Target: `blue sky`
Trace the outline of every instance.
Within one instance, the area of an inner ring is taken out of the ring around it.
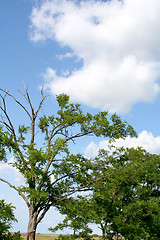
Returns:
[[[83,108],[88,111],[95,112],[101,110],[107,110],[111,113],[116,112],[133,126],[139,135],[138,139],[127,139],[122,143],[122,141],[116,142],[118,146],[122,144],[130,146],[141,145],[151,152],[160,153],[160,113],[159,109],[160,103],[159,85],[160,73],[160,18],[159,14],[160,6],[159,0],[139,0],[109,1],[78,1],[79,4],[74,1],[60,1],[8,0],[0,1],[0,80],[0,87],[16,94],[17,89],[23,90],[24,82],[28,87],[34,103],[38,103],[40,96],[40,86],[46,86],[46,92],[51,95],[47,101],[47,111],[51,113],[56,108],[55,101],[55,95],[64,92],[70,95],[72,101],[81,103]],[[28,223],[25,219],[27,212],[22,200],[8,187],[0,182],[0,197],[14,204],[17,208],[15,212],[19,222],[14,225],[14,230],[26,231]],[[100,147],[107,148],[107,139],[98,140],[92,139],[81,143],[81,150],[86,154],[95,154]],[[39,227],[37,232],[47,232],[47,228],[56,223],[60,217],[56,214],[51,210]],[[0,169],[1,176],[14,180],[17,184],[22,180],[16,171],[1,164]],[[10,104],[9,109],[14,117],[14,121],[18,124],[20,113],[15,114],[15,110]]]

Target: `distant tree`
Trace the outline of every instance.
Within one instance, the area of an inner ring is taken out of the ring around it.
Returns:
[[[19,233],[11,234],[9,231],[10,227],[11,229],[12,223],[13,221],[17,221],[17,220],[14,215],[13,211],[14,207],[10,204],[5,203],[5,200],[0,200],[0,239],[7,240],[16,240],[21,239]]]
[[[160,239],[160,207],[159,203],[160,199],[160,155],[150,154],[140,148],[136,149],[130,149],[124,150],[123,148],[117,151],[116,151],[110,156],[107,151],[102,151],[99,158],[103,161],[110,159],[108,162],[108,166],[107,170],[106,167],[102,169],[102,174],[105,174],[104,171],[110,172],[110,168],[120,168],[127,165],[124,169],[106,179],[102,179],[94,184],[94,190],[91,202],[93,206],[92,217],[93,221],[101,227],[103,240],[110,237],[111,240],[114,235],[119,235],[131,240],[144,239]]]
[[[76,192],[81,191],[88,191],[92,182],[99,181],[99,175],[95,176],[92,175],[94,166],[92,161],[79,154],[75,155],[69,151],[72,142],[79,138],[90,135],[99,137],[102,136],[113,139],[129,135],[134,136],[135,132],[131,126],[124,122],[115,114],[108,120],[108,112],[100,112],[94,115],[87,113],[83,113],[79,104],[69,103],[69,97],[63,93],[56,98],[59,108],[56,114],[47,117],[40,111],[46,98],[41,90],[41,100],[36,110],[33,106],[27,88],[24,93],[20,92],[24,100],[19,101],[15,96],[0,88],[0,93],[1,103],[0,107],[1,115],[1,120],[0,122],[2,127],[0,131],[0,156],[3,161],[8,161],[8,152],[13,153],[15,162],[14,160],[13,166],[23,175],[25,182],[24,186],[17,187],[5,179],[0,178],[1,181],[7,184],[16,191],[22,197],[26,204],[29,211],[28,233],[27,240],[35,240],[35,235],[37,226],[51,207],[56,206]],[[21,119],[14,125],[14,119],[8,114],[6,98],[14,101],[16,114],[18,110],[18,106],[23,110],[26,115],[25,123],[21,125]]]
[[[50,231],[55,232],[58,230],[63,230],[66,228],[72,229],[73,231],[73,238],[80,238],[82,237],[86,239],[88,238],[89,239],[92,232],[92,229],[87,225],[90,223],[90,219],[91,219],[89,214],[91,213],[89,207],[89,203],[86,198],[78,197],[76,199],[72,198],[68,199],[58,206],[57,207],[62,215],[66,216],[65,217],[63,221],[59,223],[53,228],[49,228]]]
[[[71,227],[74,222],[75,217],[78,216],[76,223],[79,228],[83,229],[83,223],[97,223],[102,232],[102,239],[113,239],[114,236],[122,236],[128,239],[134,240],[139,239],[160,239],[160,207],[159,203],[160,199],[160,155],[150,154],[141,148],[133,149],[126,149],[122,148],[113,150],[113,147],[111,152],[101,150],[98,156],[93,162],[99,167],[94,169],[94,175],[109,176],[106,178],[101,178],[98,182],[93,182],[92,187],[93,193],[86,197],[75,200],[71,199],[61,206],[59,204],[60,212],[67,215],[62,223],[58,224],[55,228],[61,227],[61,229],[68,226]],[[112,174],[110,173],[117,171],[117,174]],[[65,224],[70,220],[69,225]]]
[[[143,150],[139,150],[138,152],[133,151],[129,154],[135,157],[135,163],[131,170],[132,172],[128,172],[128,180],[127,178],[123,181],[123,185],[130,185],[130,196],[125,192],[121,198],[122,204],[121,212],[114,220],[114,225],[117,229],[125,238],[130,239],[136,240],[141,239],[160,239],[160,177],[160,156],[155,154],[150,154]]]

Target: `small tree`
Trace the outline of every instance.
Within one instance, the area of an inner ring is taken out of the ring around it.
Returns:
[[[19,233],[11,234],[10,235],[9,229],[11,228],[12,224],[13,221],[17,221],[17,220],[14,215],[13,211],[14,207],[10,204],[6,204],[4,200],[0,200],[0,239],[7,240],[16,240],[21,239]]]
[[[73,230],[73,235],[72,235],[74,239],[77,238],[82,237],[86,239],[86,238],[90,238],[90,234],[92,233],[92,229],[87,225],[90,223],[90,218],[89,213],[90,215],[89,203],[86,198],[78,197],[76,199],[72,198],[65,200],[67,201],[62,202],[62,204],[58,206],[57,207],[61,214],[65,216],[64,220],[56,225],[54,228],[49,228],[50,231],[55,232],[58,230],[63,230],[64,228],[68,228]]]
[[[10,204],[6,204],[4,200],[0,200],[0,234],[1,234],[0,236],[2,236],[2,234],[8,232],[8,231],[11,227],[11,225],[13,221],[17,221],[14,215],[13,211],[14,207]]]
[[[19,101],[15,96],[4,90],[0,89],[1,104],[0,108],[1,112],[1,124],[3,128],[0,131],[0,142],[1,152],[0,156],[2,160],[7,162],[7,151],[13,153],[15,161],[13,165],[24,177],[25,181],[25,185],[18,187],[4,179],[0,178],[0,180],[7,184],[16,191],[24,199],[29,211],[28,234],[27,240],[34,240],[37,226],[51,207],[56,206],[76,192],[88,190],[92,182],[98,181],[98,174],[96,177],[92,175],[93,171],[93,162],[79,154],[75,155],[71,154],[69,150],[71,142],[75,142],[76,139],[89,135],[109,137],[113,139],[130,135],[136,135],[132,127],[125,122],[122,122],[120,118],[114,114],[108,121],[108,112],[100,112],[94,115],[87,113],[83,113],[79,104],[69,103],[69,97],[63,94],[56,97],[59,109],[55,115],[47,116],[40,112],[46,97],[41,90],[41,100],[36,110],[33,106],[27,88],[24,93],[20,93],[26,102]],[[29,125],[26,117],[26,123],[19,125],[17,129],[7,110],[6,96],[16,103],[15,111],[18,111],[17,106],[21,108],[29,119]]]

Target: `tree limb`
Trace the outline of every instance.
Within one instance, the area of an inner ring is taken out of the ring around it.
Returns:
[[[37,220],[37,224],[42,220],[45,215],[52,205],[50,204],[48,204],[47,207],[46,207],[38,218]]]
[[[64,141],[67,142],[75,138],[78,138],[89,134],[93,132],[91,131],[85,133],[81,132],[79,133],[69,137]],[[46,165],[44,172],[47,172],[49,169],[51,165],[54,160],[55,155],[54,157],[53,155],[52,159],[49,160]]]
[[[21,106],[25,111],[30,118],[31,120],[31,116],[26,108],[16,99],[13,95],[6,91],[0,88],[0,92],[1,91],[5,93],[9,96],[13,98],[17,104]]]
[[[61,177],[55,180],[52,184],[52,186],[59,181],[65,178],[73,175],[79,172],[79,170],[71,173],[67,173],[69,174],[64,175]]]
[[[59,200],[65,200],[66,198],[67,197],[75,193],[76,192],[77,192],[87,187],[93,183],[94,183],[102,179],[107,178],[113,175],[126,168],[128,166],[125,166],[115,171],[108,175],[102,176],[98,178],[94,177],[89,183],[78,188],[72,191],[64,196],[60,197]]]
[[[18,190],[18,188],[17,188],[9,182],[4,179],[0,178],[0,181],[7,183],[10,187],[17,191],[19,195],[23,198],[29,208],[30,204],[27,198],[23,193]]]

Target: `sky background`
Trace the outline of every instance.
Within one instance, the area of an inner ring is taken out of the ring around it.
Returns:
[[[160,103],[160,43],[160,0],[137,0],[85,1],[45,0],[41,1],[29,0],[0,0],[0,88],[5,89],[18,96],[17,89],[23,91],[24,83],[28,86],[32,101],[36,105],[40,99],[40,88],[44,85],[45,92],[50,94],[46,104],[46,113],[54,113],[56,108],[55,95],[64,92],[70,95],[71,101],[81,103],[84,110],[94,113],[101,110],[108,110],[110,114],[115,112],[135,128],[140,138],[134,139],[128,138],[124,141],[120,140],[116,141],[116,146],[142,146],[152,153],[160,153],[160,113],[159,109]],[[13,231],[27,232],[27,208],[20,197],[11,189],[3,183],[0,183],[0,197],[16,206],[15,214],[19,222],[14,224]],[[86,156],[95,155],[99,148],[107,148],[108,140],[91,138],[81,142],[80,149]],[[23,182],[22,178],[15,170],[1,163],[0,168],[0,175],[4,178],[13,182],[17,186]],[[48,228],[55,225],[62,217],[52,209],[39,226],[37,232],[46,233]],[[25,119],[10,102],[8,109],[16,124]]]

